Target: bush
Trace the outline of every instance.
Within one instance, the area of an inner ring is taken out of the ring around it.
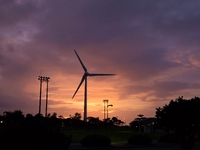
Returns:
[[[61,133],[48,132],[42,133],[36,130],[32,131],[28,130],[23,130],[17,129],[15,130],[11,130],[5,131],[0,133],[0,143],[1,147],[3,147],[7,149],[13,149],[13,145],[15,148],[16,149],[40,149],[44,150],[57,149],[68,149],[68,148],[71,143],[71,137],[68,137]]]
[[[46,123],[46,118],[26,118],[22,123],[16,126],[16,124],[11,124],[9,125],[5,124],[4,130],[1,130],[0,135],[0,143],[1,147],[6,147],[6,149],[13,149],[13,145],[16,149],[23,149],[21,150],[30,149],[39,149],[46,150],[57,149],[61,150],[64,149],[68,149],[71,143],[71,136],[69,137],[65,136],[63,133],[54,131],[52,126],[50,126],[47,121]]]
[[[91,147],[95,146],[96,147],[101,147],[110,146],[111,141],[109,137],[104,135],[98,134],[88,134],[90,135],[86,135],[80,142],[82,146]]]
[[[150,145],[152,142],[151,138],[146,135],[142,134],[134,134],[136,135],[132,135],[128,140],[128,143],[132,145]]]
[[[179,141],[178,136],[174,134],[166,133],[168,134],[164,134],[160,136],[158,142],[163,143],[178,143]]]

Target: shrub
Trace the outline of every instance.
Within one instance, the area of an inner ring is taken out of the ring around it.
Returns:
[[[175,143],[179,142],[178,137],[176,134],[172,134],[168,133],[166,134],[162,134],[159,138],[158,142],[163,143]]]
[[[28,149],[40,149],[44,150],[57,149],[68,149],[70,144],[71,144],[71,136],[69,137],[65,136],[63,133],[57,132],[53,130],[48,125],[45,118],[41,118],[37,119],[33,118],[28,118],[21,123],[20,126],[13,125],[9,125],[5,124],[5,129],[0,132],[0,143],[1,147],[6,147],[6,149],[13,149],[13,145],[16,149],[23,149],[21,150]]]
[[[36,130],[32,131],[28,130],[23,130],[17,129],[15,130],[11,130],[5,131],[0,133],[0,143],[1,147],[5,147],[7,149],[13,149],[13,145],[15,148],[16,149],[40,149],[44,150],[57,149],[68,149],[68,148],[71,143],[71,137],[68,137],[61,133],[48,132],[42,133]]]
[[[136,135],[132,135],[128,140],[128,143],[132,145],[150,145],[152,142],[151,138],[146,135],[142,134],[134,134]]]
[[[82,146],[91,147],[95,146],[96,147],[101,147],[110,146],[111,141],[109,137],[104,135],[98,134],[88,134],[90,135],[86,135],[80,142]]]

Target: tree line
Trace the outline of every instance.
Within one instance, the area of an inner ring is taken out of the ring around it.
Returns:
[[[121,127],[125,123],[116,117],[109,118],[101,121],[98,117],[88,117],[85,123],[81,118],[81,114],[76,112],[74,115],[70,115],[69,118],[65,118],[62,116],[57,116],[57,113],[50,114],[46,117],[41,116],[43,115],[37,114],[34,117],[32,114],[28,114],[25,116],[21,110],[16,110],[12,112],[6,110],[0,117],[0,144],[9,147],[11,142],[15,143],[16,147],[22,149],[26,149],[31,147],[36,148],[43,146],[50,149],[53,147],[59,149],[65,148],[69,146],[71,141],[71,136],[68,137],[61,132],[61,127],[72,128],[76,128],[93,129]],[[196,97],[189,99],[185,99],[182,97],[178,97],[177,99],[173,100],[161,107],[156,108],[155,114],[155,118],[147,118],[140,114],[131,122],[129,127],[133,129],[137,127],[137,131],[142,131],[143,129],[142,123],[145,123],[149,125],[153,125],[154,131],[157,129],[161,129],[166,132],[173,131],[179,140],[184,150],[190,149],[194,146],[195,142],[195,138],[199,134],[200,126],[200,98]],[[46,143],[50,143],[49,145]]]

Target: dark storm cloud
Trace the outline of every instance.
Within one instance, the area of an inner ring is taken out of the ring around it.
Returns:
[[[180,66],[180,64],[173,62],[171,62],[165,59],[165,50],[161,49],[156,49],[158,48],[152,49],[153,48],[150,48],[146,49],[141,49],[140,51],[136,52],[135,53],[134,48],[132,52],[130,52],[120,55],[119,54],[117,60],[116,58],[116,63],[118,59],[118,63],[117,63],[119,67],[118,69],[119,71],[121,67],[125,71],[121,72],[117,72],[117,74],[121,74],[124,76],[135,79],[131,82],[136,82],[142,80],[149,80],[149,78],[155,77],[164,73],[168,70],[172,68],[174,68]]]
[[[30,69],[29,65],[27,61],[26,62],[22,60],[17,58],[18,59],[10,59],[7,57],[5,58],[4,56],[3,61],[1,61],[1,63],[0,67],[3,71],[2,70],[1,76],[5,79],[13,79],[11,78],[19,79],[25,77],[27,74],[24,73],[28,73],[31,68]],[[16,57],[15,56],[14,52],[12,57]]]
[[[143,94],[146,93],[146,96],[144,96],[138,97],[143,101],[166,101],[167,99],[167,98],[175,96],[178,97],[178,96],[182,96],[187,93],[188,96],[189,92],[189,91],[186,90],[194,90],[198,91],[200,89],[200,85],[199,83],[189,82],[171,81],[155,81],[152,83],[144,84],[144,83],[140,85],[135,85],[125,86],[124,89],[120,89],[123,91],[124,91],[122,96],[121,94],[121,99],[125,97],[123,96],[126,95],[126,97],[133,95]],[[197,95],[189,95],[193,97]],[[152,96],[155,97],[157,98],[152,98]]]
[[[182,91],[189,88],[190,85],[186,82],[169,81],[163,81],[165,82],[155,82],[153,86],[155,96],[159,98],[172,96],[179,93],[179,91]]]
[[[163,8],[163,13],[162,13],[156,17],[155,18],[153,26],[155,30],[156,30],[162,34],[166,34],[165,35],[170,37],[171,39],[176,41],[177,40],[179,41],[179,45],[182,42],[186,42],[188,44],[195,44],[193,43],[199,41],[199,35],[197,31],[199,30],[200,20],[199,21],[200,14],[198,10],[200,6],[200,2],[198,1],[194,1],[191,3],[186,2],[188,1],[175,1],[177,2],[170,3],[166,3],[166,4]],[[181,44],[185,45],[185,43]]]
[[[0,4],[0,18],[1,22],[0,24],[0,28],[7,28],[9,26],[14,27],[17,23],[21,23],[21,22],[25,21],[25,22],[33,17],[33,14],[38,12],[39,10],[34,2],[35,1],[18,1],[18,2],[15,0],[10,0],[8,1],[1,1]]]
[[[38,40],[42,40],[44,43],[51,42],[61,45],[67,46],[68,45],[80,45],[93,43],[103,43],[114,39],[121,38],[123,41],[137,38],[142,35],[135,35],[140,32],[144,34],[146,32],[147,34],[151,33],[155,35],[155,38],[157,32],[163,36],[162,34],[173,33],[187,33],[195,30],[194,26],[198,28],[198,14],[196,14],[195,10],[199,6],[190,4],[189,8],[186,3],[179,1],[160,2],[154,1],[89,1],[49,1],[37,8],[33,1],[31,4],[23,2],[21,5],[11,2],[4,6],[14,7],[18,17],[9,20],[19,21],[23,18],[25,20],[30,18],[37,22],[37,26],[40,32],[36,37]],[[6,16],[12,16],[13,11],[1,14],[5,14],[3,18]],[[34,14],[37,10],[38,17],[33,17],[28,14]],[[19,14],[17,13],[22,13],[26,15],[25,17]],[[188,29],[188,23],[192,28]]]
[[[185,82],[173,81],[166,81],[162,82],[155,82],[152,88],[153,88],[155,92],[152,93],[156,95],[155,96],[159,98],[172,96],[175,95],[179,96],[183,96],[187,91],[184,90],[194,90],[198,91],[200,88],[200,84],[196,83]],[[192,95],[192,97],[196,96],[197,95]],[[179,95],[180,94],[182,95]]]
[[[151,3],[147,2],[143,3],[135,1],[83,1],[61,1],[57,2],[52,0],[51,3],[49,3],[44,6],[45,12],[42,16],[39,24],[40,34],[36,37],[39,39],[48,40],[45,42],[51,42],[59,44],[65,46],[69,46],[73,45],[80,46],[87,44],[105,43],[106,42],[115,39],[121,39],[124,41],[130,38],[132,39],[136,38],[139,30],[141,31],[147,28],[146,26],[146,21],[151,14],[147,14],[152,10],[147,7],[148,5],[153,6]]]

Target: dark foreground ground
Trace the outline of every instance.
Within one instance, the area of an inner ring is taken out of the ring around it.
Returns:
[[[69,148],[69,150],[105,150],[103,149],[108,150],[183,150],[181,149],[179,144],[153,144],[150,146],[135,146],[123,144],[116,143],[112,143],[110,147],[103,147],[99,148],[93,147],[86,148],[88,147],[82,147],[80,144],[76,143],[72,143]],[[196,143],[194,149],[192,150],[200,150],[200,143]]]

